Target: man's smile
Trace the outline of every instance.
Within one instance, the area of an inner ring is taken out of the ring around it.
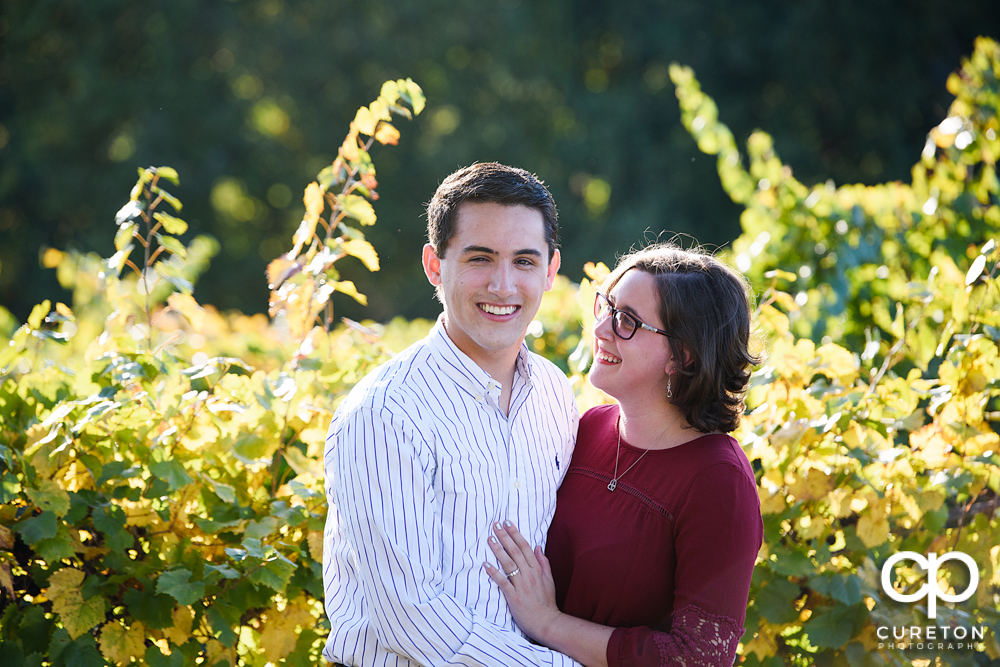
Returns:
[[[507,316],[512,314],[519,310],[521,306],[511,305],[502,306],[484,303],[480,303],[478,305],[479,309],[489,314],[500,316]]]

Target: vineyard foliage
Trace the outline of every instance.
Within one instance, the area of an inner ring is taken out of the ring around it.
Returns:
[[[335,162],[304,189],[305,216],[288,252],[269,265],[270,317],[220,313],[192,297],[193,285],[216,249],[211,238],[182,243],[181,203],[163,188],[179,177],[169,168],[143,169],[118,220],[111,258],[48,250],[42,258],[73,293],[72,304],[42,302],[20,328],[0,322],[9,342],[0,349],[0,596],[0,664],[7,665],[316,665],[328,627],[322,607],[323,439],[337,401],[368,371],[428,331],[429,321],[363,324],[335,319],[331,298],[337,292],[365,300],[335,265],[348,254],[377,271],[378,257],[361,230],[375,221],[376,177],[368,151],[373,141],[397,142],[392,116],[420,113],[424,96],[410,80],[386,82],[378,100],[359,111]],[[909,665],[922,654],[880,645],[878,626],[925,626],[927,609],[890,600],[880,586],[880,567],[893,553],[965,551],[980,565],[978,590],[963,604],[938,606],[937,625],[990,627],[979,653],[940,654],[943,664],[974,665],[1000,659],[1000,519],[997,515],[1000,484],[999,250],[994,241],[1000,227],[999,155],[1000,46],[980,38],[971,57],[947,82],[955,98],[947,119],[931,131],[910,184],[805,186],[780,161],[767,134],[756,132],[746,143],[747,162],[690,69],[671,68],[684,123],[704,152],[717,155],[722,186],[745,210],[729,260],[749,276],[758,291],[757,324],[766,361],[753,375],[746,419],[737,434],[757,472],[766,533],[755,573],[739,660],[745,665]],[[598,264],[580,286],[559,279],[529,329],[528,344],[571,374],[583,408],[605,399],[582,379],[589,359],[588,320],[594,287],[608,268]],[[909,591],[923,585],[922,573],[900,566],[895,586]],[[969,573],[947,569],[940,585],[964,591]]]

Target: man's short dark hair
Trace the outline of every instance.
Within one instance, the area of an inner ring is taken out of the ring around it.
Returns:
[[[604,294],[608,294],[629,270],[645,271],[653,276],[657,293],[659,314],[673,358],[679,361],[674,378],[672,404],[679,408],[690,426],[703,433],[730,432],[736,429],[744,410],[744,397],[749,383],[751,367],[760,363],[760,358],[751,352],[753,293],[745,277],[718,259],[696,248],[687,250],[668,243],[649,247],[623,256],[603,285]]]
[[[444,258],[445,250],[451,238],[455,234],[458,211],[462,203],[467,201],[477,203],[494,203],[506,206],[523,206],[538,210],[542,215],[550,262],[556,249],[558,231],[557,212],[553,197],[540,179],[526,170],[494,163],[477,163],[459,170],[446,177],[437,189],[427,208],[428,228],[428,240],[439,258]]]

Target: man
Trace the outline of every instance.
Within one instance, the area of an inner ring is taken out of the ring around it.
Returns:
[[[556,211],[552,197],[542,183],[526,171],[496,164],[477,164],[457,171],[442,182],[428,206],[428,242],[423,251],[423,267],[443,306],[443,314],[430,334],[369,375],[353,389],[334,415],[324,452],[329,510],[324,542],[324,579],[327,611],[332,628],[323,656],[351,667],[460,665],[494,667],[518,665],[577,665],[570,658],[528,642],[516,627],[504,599],[481,565],[492,558],[487,542],[496,521],[512,520],[532,544],[543,544],[555,507],[555,499],[575,443],[578,414],[566,377],[553,364],[528,351],[522,340],[559,268]]]

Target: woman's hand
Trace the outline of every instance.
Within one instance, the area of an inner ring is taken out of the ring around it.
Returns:
[[[483,564],[490,577],[498,584],[519,627],[531,638],[543,644],[547,644],[547,634],[562,615],[555,602],[555,587],[548,559],[543,554],[540,546],[533,550],[511,521],[505,521],[502,526],[499,522],[493,525],[495,536],[489,537],[489,545],[497,559],[501,570],[487,563]]]

